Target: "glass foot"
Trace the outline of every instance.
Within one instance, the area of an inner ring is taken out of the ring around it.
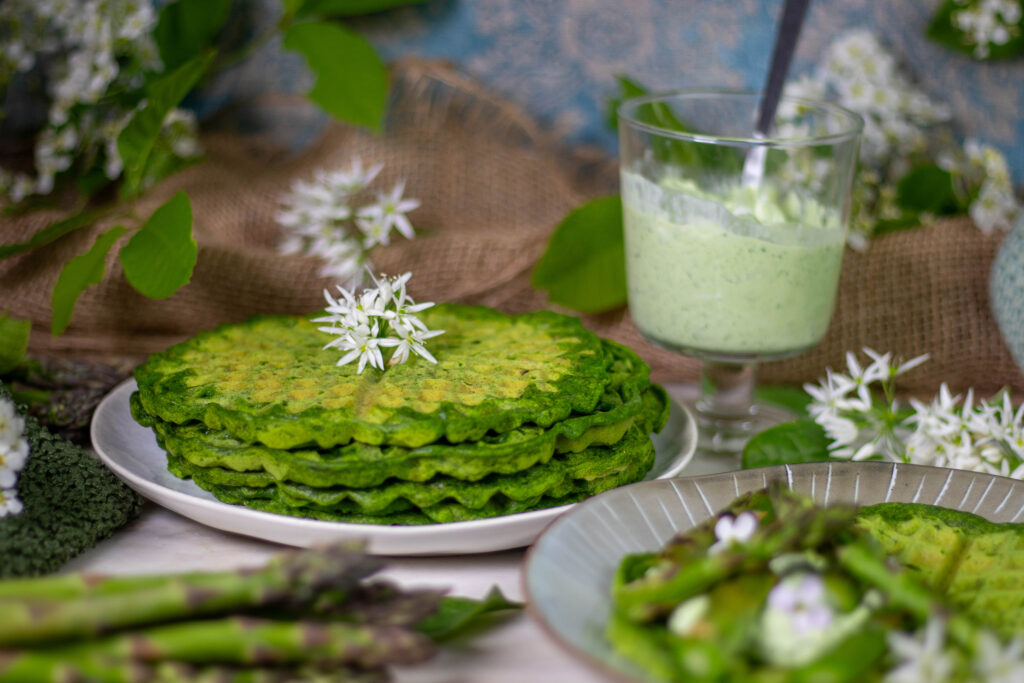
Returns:
[[[736,456],[736,467],[739,467],[739,457],[750,438],[760,432],[781,423],[795,419],[795,415],[781,406],[756,401],[744,415],[718,415],[700,410],[700,400],[696,411],[698,426],[698,453],[716,457]]]

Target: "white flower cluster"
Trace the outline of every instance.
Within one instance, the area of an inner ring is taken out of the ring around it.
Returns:
[[[366,289],[358,296],[343,287],[337,286],[341,297],[335,300],[326,289],[324,294],[328,304],[325,311],[330,315],[315,319],[314,322],[331,324],[317,329],[338,336],[323,348],[336,348],[346,353],[337,362],[338,367],[358,360],[357,373],[361,374],[367,364],[380,370],[385,370],[382,348],[392,348],[388,366],[406,362],[412,352],[433,363],[438,362],[423,344],[428,340],[445,332],[441,330],[431,330],[414,314],[435,305],[431,303],[416,303],[406,294],[406,285],[412,273],[406,273],[399,277],[391,279],[384,277],[379,280],[371,274],[376,287]]]
[[[1015,195],[1006,159],[998,150],[973,139],[966,139],[963,149],[941,154],[937,161],[941,167],[951,172],[961,192],[969,193],[976,187],[977,194],[969,207],[969,214],[979,228],[988,235],[997,229],[1008,231],[1022,208]]]
[[[19,416],[13,403],[9,400],[0,398],[0,517],[19,514],[23,506],[17,495],[16,485],[19,471],[23,468],[29,452],[29,445],[23,435],[25,423],[23,418]]]
[[[954,11],[951,16],[952,24],[964,33],[967,44],[974,45],[973,52],[975,57],[983,59],[989,55],[992,46],[1004,45],[1020,34],[1020,21],[1022,17],[1022,3],[1018,0],[955,0],[956,4],[963,8]]]
[[[1020,479],[1024,478],[1024,406],[1014,411],[1008,392],[1004,392],[1002,401],[991,402],[979,401],[975,404],[972,390],[963,398],[951,394],[947,385],[943,384],[937,397],[929,404],[910,400],[915,413],[906,420],[915,430],[906,440],[906,454],[910,462],[977,471]]]
[[[808,407],[809,413],[823,428],[832,441],[829,452],[833,457],[851,459],[857,461],[880,456],[886,459],[902,460],[903,448],[896,430],[897,425],[893,408],[896,377],[925,362],[929,356],[922,355],[905,362],[894,361],[891,353],[880,354],[870,348],[863,348],[871,362],[863,367],[852,352],[846,354],[848,374],[835,372],[829,367],[826,372],[826,378],[817,385],[805,383],[804,390],[813,398]],[[886,404],[877,406],[871,390],[875,385],[882,390]]]
[[[378,244],[389,245],[392,228],[408,239],[414,239],[413,227],[405,214],[419,207],[419,200],[403,198],[404,180],[399,180],[390,193],[377,192],[376,201],[355,208],[352,201],[365,191],[381,170],[381,163],[364,170],[361,159],[356,157],[349,168],[316,172],[312,181],[295,180],[290,191],[282,200],[284,208],[277,216],[278,223],[288,229],[288,234],[279,247],[282,254],[300,253],[325,260],[320,276],[339,278],[351,289],[361,284],[368,251]]]
[[[1016,637],[1011,639],[1004,645],[998,636],[988,630],[980,630],[974,640],[972,654],[964,667],[956,649],[949,647],[946,625],[943,619],[934,616],[915,635],[894,630],[887,634],[887,644],[897,664],[883,678],[884,683],[951,683],[962,680],[981,681],[988,683],[1014,683],[1024,680],[1024,641]]]
[[[808,411],[831,438],[830,453],[833,457],[861,460],[872,458],[969,470],[1024,479],[1024,406],[1014,410],[1008,391],[992,402],[974,399],[972,390],[964,397],[952,394],[945,382],[931,404],[911,399],[909,410],[896,404],[895,377],[924,362],[928,356],[920,356],[902,364],[893,362],[891,354],[881,355],[870,349],[863,350],[873,361],[863,368],[852,353],[847,354],[848,374],[837,373],[829,369],[825,378],[818,385],[808,384],[803,388],[813,397]]]
[[[0,35],[5,36],[0,52],[0,93],[17,78],[26,83],[37,80],[43,83],[49,103],[48,121],[37,136],[34,152],[35,176],[0,168],[0,191],[16,202],[32,194],[46,194],[53,191],[56,175],[80,161],[82,172],[98,166],[111,181],[117,178],[123,170],[116,139],[135,111],[134,93],[142,93],[145,72],[159,72],[161,65],[157,49],[150,33],[157,19],[150,0],[3,0],[0,4]],[[177,156],[185,159],[198,156],[194,119],[188,111],[174,110],[165,121],[162,137]]]
[[[853,30],[842,35],[828,47],[817,71],[787,84],[784,93],[789,96],[818,99],[834,94],[838,103],[860,114],[865,122],[860,152],[860,170],[855,181],[850,245],[855,248],[864,249],[878,220],[900,218],[903,212],[897,201],[897,182],[916,164],[928,162],[937,154],[951,166],[959,164],[972,172],[961,174],[963,196],[972,197],[969,212],[983,230],[1006,226],[1019,209],[1013,194],[1005,160],[994,148],[986,148],[986,164],[978,167],[957,160],[971,156],[978,149],[966,147],[961,151],[949,136],[937,134],[934,128],[951,120],[949,107],[932,99],[914,85],[900,69],[895,57],[867,30]],[[800,107],[779,108],[780,121],[799,121]],[[804,163],[803,171],[811,187],[817,170]],[[946,149],[933,149],[938,145]]]

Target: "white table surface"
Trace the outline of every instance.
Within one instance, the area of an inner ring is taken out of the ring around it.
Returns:
[[[209,528],[148,502],[139,518],[107,540],[71,561],[64,571],[83,571],[113,574],[134,574],[227,569],[261,565],[270,557],[287,549],[282,546]],[[445,643],[438,656],[426,664],[394,671],[396,681],[409,683],[510,682],[546,682],[573,683],[605,680],[602,676],[574,658],[544,634],[525,611],[510,614],[490,629]],[[496,584],[508,598],[522,602],[521,569],[525,548],[489,554],[440,557],[388,557],[388,568],[380,574],[405,586],[448,587],[452,595],[481,598]],[[735,468],[722,460],[696,457],[687,468],[686,474],[701,474]],[[687,387],[668,387],[676,397],[688,398]]]

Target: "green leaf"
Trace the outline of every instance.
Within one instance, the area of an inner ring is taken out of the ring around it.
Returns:
[[[783,423],[755,435],[745,446],[742,456],[742,468],[746,469],[766,466],[830,460],[828,449],[830,440],[821,426],[810,418],[803,418],[792,422]]]
[[[627,298],[621,198],[616,195],[592,201],[571,212],[556,229],[545,251],[532,274],[532,286],[547,291],[551,301],[585,313],[594,313],[609,310],[625,303]]]
[[[757,385],[754,390],[755,399],[784,408],[799,417],[808,417],[807,407],[811,401],[811,397],[804,391],[797,387],[781,385]]]
[[[442,600],[437,612],[421,621],[415,628],[435,641],[448,638],[463,630],[484,614],[496,611],[521,608],[521,604],[510,601],[494,586],[483,600],[458,597],[447,597]]]
[[[743,152],[740,148],[723,145],[710,145],[662,137],[653,137],[650,142],[653,153],[658,160],[681,167],[694,166],[704,169],[719,168],[726,172],[738,171],[743,165]],[[677,116],[671,107],[662,102],[651,102],[638,106],[634,115],[636,120],[660,128],[681,133],[693,133],[695,129]],[[629,77],[620,75],[617,79],[621,95],[610,99],[607,122],[614,127],[618,125],[617,110],[624,99],[649,94],[649,89]]]
[[[606,125],[613,131],[617,131],[618,127],[618,120],[617,111],[622,102],[627,99],[648,94],[648,89],[629,77],[624,75],[617,75],[616,79],[619,89],[618,94],[608,99],[606,107]]]
[[[299,4],[296,15],[302,17],[319,16],[340,18],[358,16],[382,12],[409,5],[421,4],[426,0],[306,0]]]
[[[153,82],[148,89],[146,104],[133,117],[119,135],[117,142],[118,150],[124,164],[124,183],[122,187],[122,195],[129,197],[137,195],[140,191],[152,150],[168,113],[174,109],[203,76],[212,61],[214,53],[208,52],[190,60],[174,71]]]
[[[341,120],[376,130],[380,128],[387,101],[388,78],[386,69],[369,42],[357,34],[338,25],[326,23],[307,22],[291,25],[284,34],[283,48],[301,54],[317,79],[308,97],[328,113]]]
[[[170,296],[189,281],[197,259],[197,246],[192,236],[193,217],[189,197],[180,190],[173,198],[158,208],[140,229],[121,250],[120,259],[126,278],[135,289],[149,298],[160,299]]]
[[[27,241],[14,244],[0,245],[0,260],[28,250],[46,245],[76,230],[91,225],[102,216],[106,211],[85,211],[47,225],[32,235]]]
[[[1024,53],[1024,30],[1018,30],[1017,35],[1008,40],[1001,45],[990,43],[988,47],[988,54],[980,58],[975,52],[975,44],[969,40],[969,35],[955,25],[953,16],[955,12],[963,10],[968,8],[954,0],[946,0],[935,13],[926,31],[927,37],[939,44],[958,52],[963,53],[978,61],[988,61],[1011,58]],[[1019,29],[1024,29],[1024,16],[1017,24]]]
[[[897,187],[897,201],[902,209],[919,213],[925,212],[939,215],[947,215],[961,213],[967,208],[961,204],[954,186],[951,173],[934,164],[926,164],[915,167],[899,180]]]
[[[176,69],[198,55],[213,45],[229,14],[232,0],[174,0],[162,6],[152,35],[157,44],[165,72]]]
[[[0,318],[0,374],[10,371],[22,361],[27,351],[31,327],[31,322],[27,320],[21,320],[10,317],[6,311]]]
[[[87,252],[69,260],[62,269],[52,293],[52,306],[53,312],[51,331],[53,336],[58,336],[68,327],[76,301],[81,293],[89,286],[101,282],[105,272],[105,258],[114,243],[127,229],[122,226],[117,226],[101,234]]]

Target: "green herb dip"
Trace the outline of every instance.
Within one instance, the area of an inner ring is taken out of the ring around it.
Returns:
[[[643,334],[667,347],[716,355],[727,354],[767,356],[784,355],[814,346],[825,334],[833,309],[846,233],[838,213],[791,193],[784,196],[773,187],[752,188],[735,185],[712,194],[683,179],[667,178],[656,184],[632,172],[622,172],[622,183],[629,306],[634,322]]]

